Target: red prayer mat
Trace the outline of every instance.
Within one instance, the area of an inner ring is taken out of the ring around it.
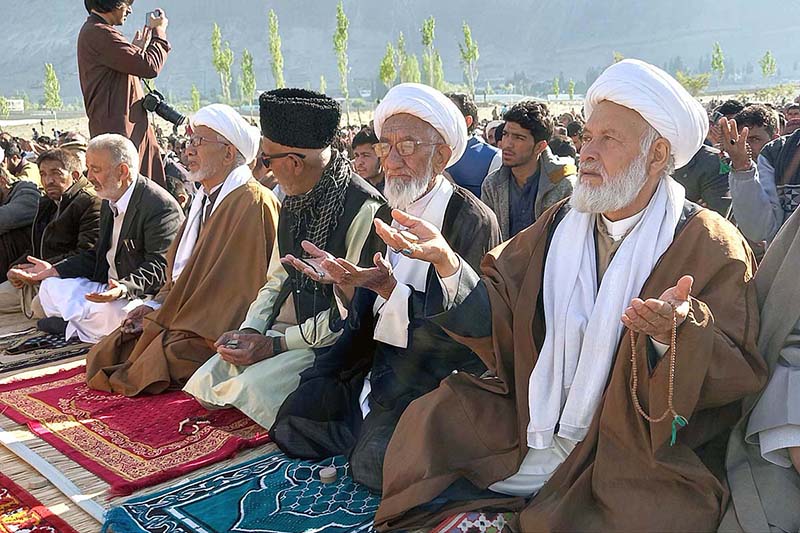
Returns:
[[[54,514],[34,497],[15,483],[5,475],[0,474],[0,533],[78,533],[60,518]]]
[[[108,483],[112,495],[124,495],[186,474],[204,466],[232,457],[238,450],[260,445],[269,441],[267,431],[235,409],[208,411],[190,396],[180,391],[131,398],[89,389],[85,382],[85,367],[79,367],[47,376],[16,381],[0,386],[0,412],[20,424],[27,424],[31,431],[73,460]]]

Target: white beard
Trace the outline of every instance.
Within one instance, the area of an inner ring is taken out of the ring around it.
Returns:
[[[432,180],[433,169],[429,168],[425,175],[409,180],[405,180],[397,178],[385,178],[384,195],[392,208],[401,210],[405,210],[415,201],[421,197],[427,192]]]
[[[620,210],[631,204],[638,195],[647,179],[646,167],[648,152],[644,151],[626,169],[615,176],[611,177],[600,164],[587,162],[581,164],[580,170],[596,172],[602,176],[603,182],[598,186],[592,186],[583,182],[579,176],[570,199],[570,206],[580,212],[589,213],[606,213]]]

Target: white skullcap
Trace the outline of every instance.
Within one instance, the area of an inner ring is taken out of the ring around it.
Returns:
[[[391,115],[402,114],[410,114],[428,123],[439,132],[452,151],[447,167],[457,162],[462,156],[466,148],[467,140],[467,130],[465,118],[456,105],[441,92],[429,86],[415,83],[402,83],[390,89],[375,111],[374,116],[374,127],[376,135],[379,139],[383,124]]]
[[[675,161],[675,167],[680,168],[687,164],[700,148],[708,132],[708,116],[701,104],[693,97],[670,75],[657,67],[637,59],[625,59],[607,68],[589,88],[585,100],[585,108],[587,119],[591,116],[593,106],[602,101],[607,100],[636,111],[663,137],[669,141]]]
[[[233,144],[244,157],[248,165],[257,157],[260,145],[260,130],[256,127],[249,124],[239,113],[229,106],[224,104],[212,104],[202,108],[196,112],[190,121],[192,128],[199,126],[205,126],[212,129]]]

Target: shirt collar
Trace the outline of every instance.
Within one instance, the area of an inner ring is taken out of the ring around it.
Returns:
[[[124,215],[130,202],[132,195],[134,189],[136,185],[138,177],[134,176],[133,180],[122,196],[115,202],[109,201],[110,206],[113,208],[112,211],[115,211],[115,217],[120,215]]]
[[[623,239],[636,225],[643,216],[645,211],[644,209],[629,217],[616,221],[611,221],[601,214],[600,218],[608,235],[614,242]]]

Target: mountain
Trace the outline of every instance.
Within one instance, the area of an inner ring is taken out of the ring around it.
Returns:
[[[351,94],[376,85],[378,66],[387,42],[404,32],[409,52],[421,55],[420,28],[423,19],[433,14],[436,20],[436,46],[442,56],[447,80],[460,83],[462,77],[458,51],[462,21],[469,23],[480,50],[478,86],[489,80],[503,81],[523,73],[528,80],[548,80],[560,74],[580,82],[610,62],[613,50],[662,65],[682,64],[696,72],[702,63],[708,65],[713,42],[721,42],[729,72],[748,66],[752,83],[762,82],[758,60],[769,48],[777,59],[780,79],[799,79],[800,49],[794,44],[800,29],[800,2],[765,0],[758,3],[742,0],[561,0],[345,0],[344,5],[349,18],[349,52]],[[148,11],[163,6],[169,19],[168,37],[173,49],[156,85],[163,92],[186,99],[194,82],[205,96],[218,93],[218,78],[211,65],[210,36],[213,23],[218,23],[236,55],[234,81],[238,75],[241,53],[245,47],[254,55],[259,91],[273,87],[267,40],[267,11],[274,8],[279,18],[287,85],[318,87],[321,74],[325,76],[330,93],[338,93],[338,75],[332,43],[336,5],[333,0],[136,0],[133,13],[122,30],[131,37]],[[53,63],[60,80],[65,103],[80,102],[75,49],[77,34],[87,15],[80,0],[2,0],[0,7],[0,32],[4,37],[4,53],[0,59],[0,93],[9,96],[24,91],[35,101],[41,98],[45,62]]]

